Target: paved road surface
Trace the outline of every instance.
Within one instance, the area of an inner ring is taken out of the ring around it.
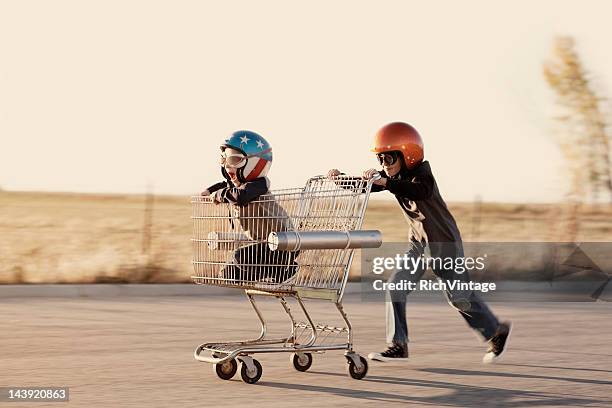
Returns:
[[[346,363],[340,351],[317,355],[311,371],[302,374],[289,367],[287,354],[263,355],[258,357],[265,370],[258,385],[245,385],[237,376],[227,383],[217,378],[208,364],[196,362],[192,356],[194,347],[203,340],[246,338],[257,332],[257,322],[245,299],[239,296],[129,297],[88,299],[26,298],[0,299],[0,386],[52,385],[70,387],[70,403],[36,404],[32,406],[135,407],[174,407],[263,406],[267,407],[414,406],[498,406],[502,407],[537,406],[612,406],[612,303],[493,303],[492,307],[500,316],[513,320],[515,327],[509,351],[502,365],[487,366],[480,363],[485,348],[454,311],[441,301],[415,300],[409,307],[412,337],[410,362],[371,365],[368,377],[360,382],[346,376]],[[357,298],[349,298],[345,304],[356,329],[356,349],[364,354],[382,348],[384,333],[383,304],[362,302]],[[262,308],[270,315],[271,327],[288,328],[279,305],[265,300]],[[316,320],[334,322],[334,310],[324,303],[309,302]],[[21,406],[25,404],[0,403],[0,406]]]

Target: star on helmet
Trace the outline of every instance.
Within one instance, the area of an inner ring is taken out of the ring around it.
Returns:
[[[265,143],[263,143],[259,140],[255,143],[257,143],[257,147],[263,150],[264,144]]]
[[[249,138],[245,135],[246,136],[242,136],[240,139],[242,144],[247,144],[250,139],[247,139]]]

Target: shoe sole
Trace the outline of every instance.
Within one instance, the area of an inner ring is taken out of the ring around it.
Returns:
[[[374,361],[382,362],[399,361],[404,361],[408,360],[408,357],[391,357],[393,358],[381,356],[379,353],[371,353],[368,355],[368,359]]]
[[[499,361],[506,352],[508,349],[509,342],[512,332],[514,324],[513,326],[512,322],[509,326],[509,329],[504,348],[500,354],[496,356],[494,356],[489,359],[487,359],[487,357],[490,353],[485,354],[483,358],[483,363],[486,364],[493,364]]]

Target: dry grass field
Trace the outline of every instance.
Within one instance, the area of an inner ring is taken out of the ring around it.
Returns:
[[[137,195],[104,195],[10,192],[0,192],[0,283],[81,282],[174,282],[189,281],[191,249],[190,241],[191,229],[189,197],[155,196],[153,205],[151,229],[145,227],[145,197]],[[518,241],[532,241],[539,242],[564,240],[559,234],[560,207],[548,204],[494,204],[454,203],[450,207],[458,222],[465,241],[495,242]],[[405,240],[406,226],[403,216],[394,200],[371,200],[367,213],[364,228],[382,230],[385,242],[400,242]],[[612,206],[584,207],[580,213],[581,226],[578,241],[612,241]],[[360,264],[357,256],[353,271]]]

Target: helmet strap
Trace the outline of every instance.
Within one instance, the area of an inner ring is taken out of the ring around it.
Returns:
[[[244,176],[244,174],[243,169],[247,166],[245,165],[240,168],[238,168],[236,173],[238,180],[242,183],[246,183],[247,181]]]

